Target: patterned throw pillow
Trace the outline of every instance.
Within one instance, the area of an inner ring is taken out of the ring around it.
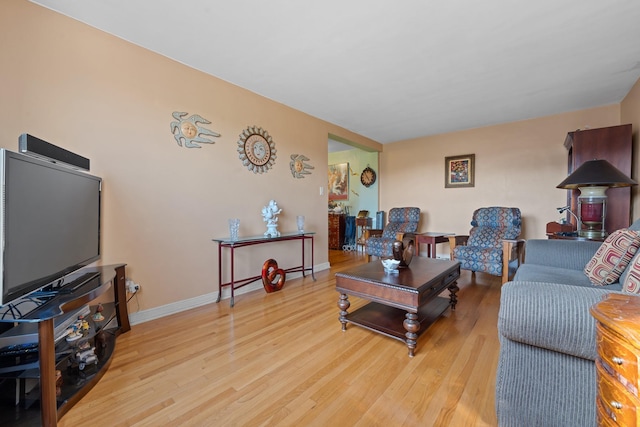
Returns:
[[[623,291],[626,292],[640,294],[640,256],[636,256],[631,262],[627,270],[626,276],[623,282]]]
[[[634,230],[624,229],[620,229],[609,235],[586,266],[584,272],[593,284],[601,286],[611,284],[616,282],[635,254],[640,246],[640,234]]]

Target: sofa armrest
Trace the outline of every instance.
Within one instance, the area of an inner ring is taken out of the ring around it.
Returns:
[[[501,299],[498,320],[498,331],[501,336],[510,340],[594,361],[596,355],[595,319],[590,315],[589,308],[612,291],[596,287],[584,287],[550,283],[515,281],[506,283],[501,289]]]
[[[448,236],[450,251],[450,259],[453,260],[454,258],[454,250],[456,246],[459,246],[466,245],[469,238],[469,235],[456,235],[452,236]]]
[[[512,262],[516,262],[515,271],[523,263],[524,257],[525,240],[521,239],[505,239],[502,241],[503,247],[503,261],[502,284],[506,283],[510,278],[510,266]]]
[[[533,239],[526,241],[526,254],[524,262],[527,263],[577,270],[582,270],[593,256],[602,243],[594,241],[582,241],[555,239]]]

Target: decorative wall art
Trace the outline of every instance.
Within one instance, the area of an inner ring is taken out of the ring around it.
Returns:
[[[184,117],[189,113],[186,112],[173,112],[172,116],[177,120],[170,123],[171,130],[179,146],[184,146],[188,148],[202,148],[198,143],[202,143],[213,144],[215,141],[204,136],[220,137],[220,134],[200,126],[199,123],[206,124],[210,124],[211,122],[196,114],[192,115],[185,119]]]
[[[268,132],[259,127],[254,126],[250,126],[239,135],[238,146],[239,157],[244,166],[255,173],[260,173],[267,172],[273,165],[277,157],[276,154],[275,144]]]
[[[470,154],[466,155],[445,157],[445,188],[474,187],[475,163],[475,154]]]
[[[296,154],[291,154],[290,159],[291,157],[290,168],[291,172],[294,178],[305,178],[304,174],[305,175],[312,173],[307,170],[309,169],[314,169],[314,167],[304,162],[311,160],[305,156],[301,154],[300,155]]]
[[[328,180],[329,200],[348,200],[349,196],[349,163],[341,163],[341,164],[328,165]]]

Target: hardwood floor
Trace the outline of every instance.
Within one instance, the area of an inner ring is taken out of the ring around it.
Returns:
[[[134,326],[130,332],[119,337],[111,366],[99,383],[59,421],[59,425],[65,427],[86,425],[137,426],[491,426],[497,425],[494,407],[495,376],[499,347],[496,327],[500,293],[500,278],[478,273],[474,278],[465,270],[459,281],[458,303],[455,313],[449,310],[420,337],[414,358],[408,358],[406,346],[401,342],[352,325],[343,333],[339,323],[334,274],[364,262],[363,254],[330,251],[331,269],[316,274],[317,282],[308,277],[288,281],[280,292],[268,294],[261,290],[238,296],[234,308],[229,307],[228,300]],[[352,310],[367,302],[350,296]]]

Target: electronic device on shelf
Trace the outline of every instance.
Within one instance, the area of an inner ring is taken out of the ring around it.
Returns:
[[[11,345],[4,347],[0,348],[0,357],[7,356],[15,356],[26,355],[32,353],[38,352],[38,344],[36,341],[35,343],[17,344]]]
[[[15,326],[4,333],[0,334],[0,354],[2,349],[13,346],[26,346],[37,345],[38,341],[38,332],[36,323],[20,323]],[[56,343],[65,337],[65,331],[77,320],[78,316],[88,317],[91,313],[89,305],[85,305],[76,310],[73,310],[54,319],[54,339]]]
[[[0,305],[4,305],[56,281],[100,258],[100,224],[101,178],[55,163],[0,148],[0,213],[0,246],[3,250],[0,260]]]
[[[563,232],[559,232],[555,233],[556,235],[564,237],[578,237],[578,232],[574,231],[567,231]]]

